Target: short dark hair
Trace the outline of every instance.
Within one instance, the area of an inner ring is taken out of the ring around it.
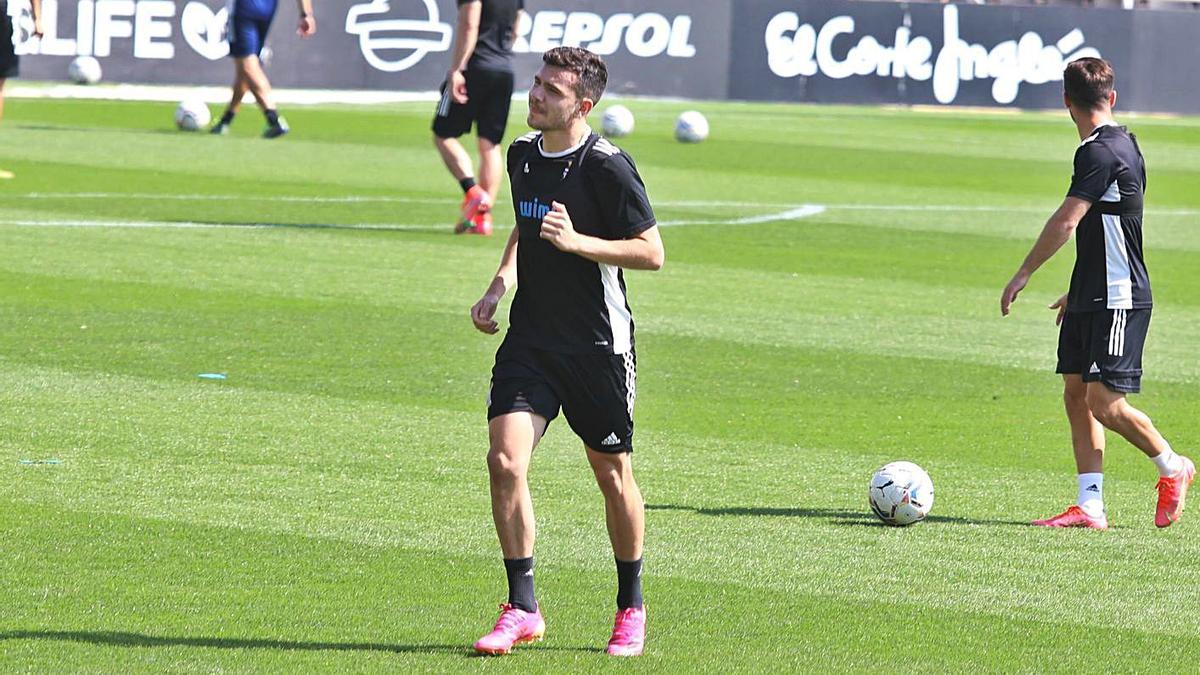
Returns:
[[[543,55],[543,63],[577,74],[576,95],[580,98],[588,98],[595,102],[599,101],[607,84],[607,68],[600,56],[588,50],[579,47],[561,46],[546,51]]]
[[[1066,66],[1063,76],[1065,95],[1072,104],[1080,108],[1097,109],[1107,102],[1114,88],[1115,74],[1110,64],[1102,58],[1086,57],[1071,62]]]

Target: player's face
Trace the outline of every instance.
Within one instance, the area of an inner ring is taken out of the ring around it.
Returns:
[[[568,128],[574,120],[584,117],[591,108],[591,99],[580,99],[575,92],[578,77],[574,72],[544,64],[534,77],[534,82],[528,95],[529,111],[527,122],[531,128],[542,131],[554,131]]]

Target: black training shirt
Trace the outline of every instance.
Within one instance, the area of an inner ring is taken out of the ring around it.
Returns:
[[[1139,309],[1152,307],[1151,289],[1143,255],[1142,218],[1146,178],[1144,162],[1134,136],[1123,127],[1111,124],[1100,126],[1082,142],[1075,154],[1073,175],[1068,194],[1093,203],[1076,230],[1076,259],[1068,296],[1068,311],[1079,312],[1106,309]]]
[[[481,13],[477,43],[467,65],[468,70],[482,70],[512,72],[511,56],[514,37],[513,29],[518,13],[524,6],[524,0],[457,0],[458,7],[473,2],[482,2]]]
[[[558,352],[622,354],[633,350],[633,326],[622,269],[561,251],[540,237],[542,219],[555,200],[565,205],[576,232],[609,240],[628,239],[652,227],[656,222],[641,178],[631,158],[606,139],[593,133],[580,145],[561,153],[547,154],[542,149],[540,132],[532,132],[513,141],[506,156],[519,235],[517,254],[517,290],[511,307],[509,334],[534,347]]]

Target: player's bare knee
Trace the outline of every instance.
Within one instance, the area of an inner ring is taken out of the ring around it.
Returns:
[[[502,446],[495,446],[488,452],[487,463],[490,477],[495,481],[502,482],[512,482],[522,480],[526,474],[527,468],[526,464]]]
[[[1105,427],[1110,428],[1120,424],[1124,416],[1124,411],[1119,403],[1113,402],[1107,402],[1089,401],[1089,407],[1093,416],[1099,422]]]

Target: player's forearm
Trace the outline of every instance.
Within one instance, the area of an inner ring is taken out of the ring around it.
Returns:
[[[514,227],[507,242],[501,259],[501,263],[489,287],[488,292],[498,298],[503,297],[507,291],[515,286],[517,278],[516,271],[516,256],[519,237],[518,229]]]
[[[41,0],[31,0],[31,17],[35,23],[40,20],[42,15],[41,8]]]
[[[579,235],[579,249],[575,253],[594,262],[630,269],[657,271],[664,265],[665,253],[660,243],[636,237],[623,240],[607,240],[584,235]]]
[[[1047,222],[1034,245],[1020,267],[1019,273],[1030,276],[1046,262],[1069,241],[1077,225],[1074,221],[1060,217],[1060,214],[1056,212]]]
[[[464,6],[460,12],[456,33],[455,44],[452,53],[451,72],[464,71],[477,44],[479,27],[478,3],[472,3]],[[476,8],[473,12],[472,6]]]
[[[297,0],[297,5],[298,11],[301,17],[309,17],[313,15],[311,0]]]

